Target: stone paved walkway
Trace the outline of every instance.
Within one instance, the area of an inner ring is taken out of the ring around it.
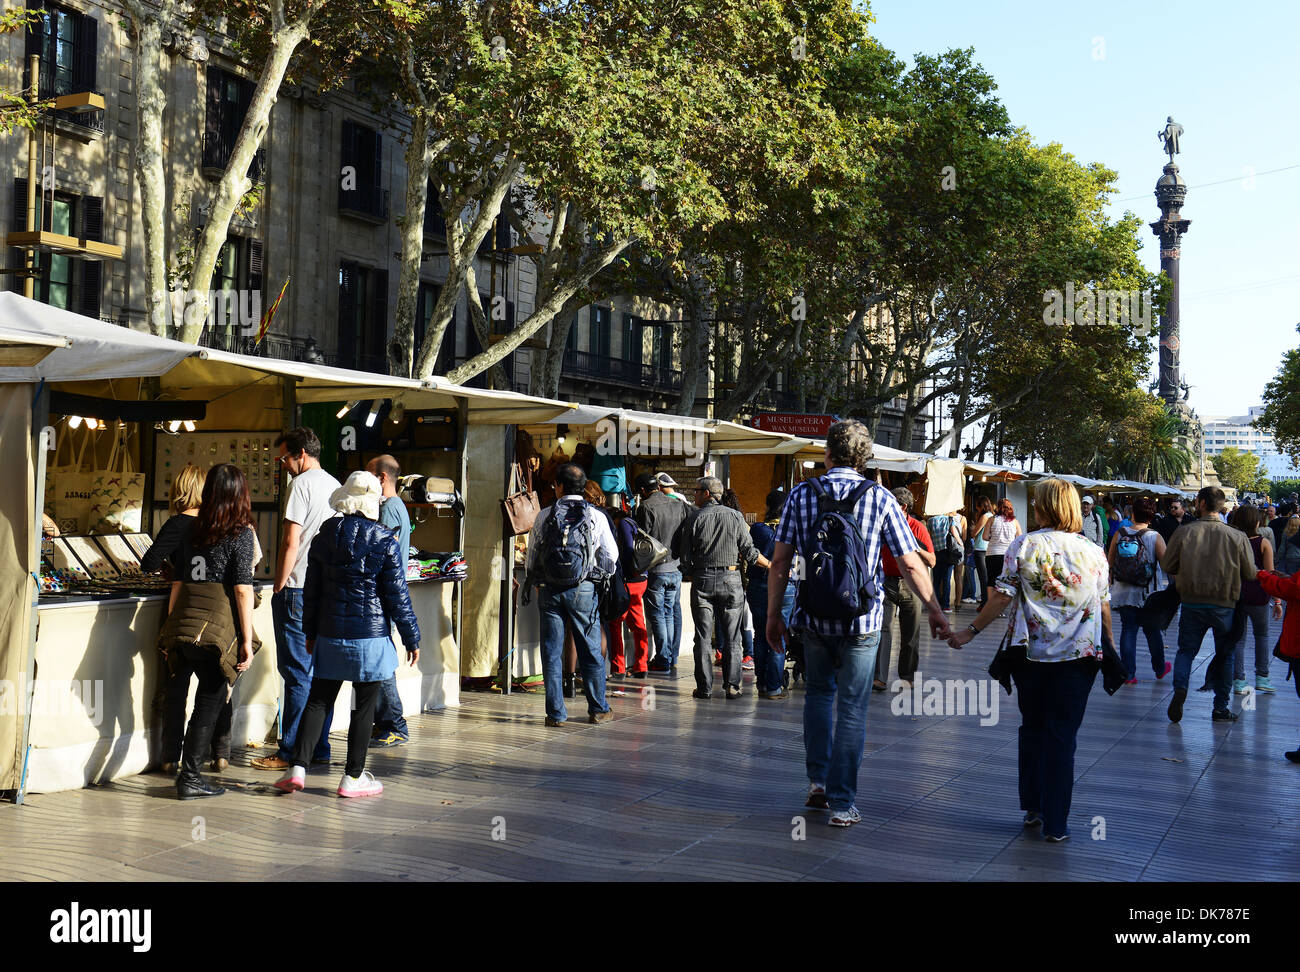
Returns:
[[[180,803],[165,777],[145,774],[94,789],[30,796],[25,806],[0,805],[0,878],[48,880],[1026,880],[1298,880],[1300,865],[1294,814],[1300,802],[1300,768],[1281,758],[1300,741],[1300,701],[1274,660],[1275,696],[1233,697],[1242,719],[1233,726],[1211,724],[1209,695],[1191,692],[1182,724],[1173,727],[1164,716],[1172,686],[1146,678],[1111,697],[1094,688],[1079,740],[1070,842],[1053,846],[1021,828],[1016,801],[1016,700],[999,692],[997,724],[981,725],[980,715],[902,714],[892,692],[873,696],[858,801],[865,822],[846,831],[827,827],[822,813],[803,810],[802,689],[783,703],[759,702],[749,686],[741,701],[692,700],[693,679],[653,679],[653,709],[637,684],[611,700],[617,718],[612,723],[544,728],[542,693],[466,697],[463,707],[414,717],[410,745],[372,752],[368,766],[387,787],[378,800],[343,801],[334,796],[345,742],[336,735],[336,766],[310,775],[308,792],[282,797],[241,751],[221,780],[233,790],[218,799]],[[922,644],[924,678],[981,678],[998,640],[993,629],[958,654],[943,645]],[[1192,676],[1195,689],[1211,654],[1208,639]]]

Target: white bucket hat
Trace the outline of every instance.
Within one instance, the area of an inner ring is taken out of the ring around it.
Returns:
[[[330,497],[330,505],[333,510],[344,514],[359,513],[372,520],[378,520],[382,489],[379,479],[371,473],[364,471],[352,472],[341,487],[333,492]]]

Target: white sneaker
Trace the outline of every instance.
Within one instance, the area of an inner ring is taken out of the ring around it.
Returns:
[[[849,827],[857,823],[861,822],[861,814],[855,806],[851,807],[834,813],[828,820],[829,825],[839,827]]]
[[[383,790],[383,785],[375,779],[369,771],[363,771],[359,777],[355,778],[350,777],[345,773],[342,777],[337,792],[339,796],[345,798],[378,796]]]
[[[295,765],[288,771],[284,777],[274,783],[274,787],[286,793],[303,790],[305,786],[305,777],[306,771],[305,767]]]

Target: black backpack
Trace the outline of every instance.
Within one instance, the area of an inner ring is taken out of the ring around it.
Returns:
[[[592,577],[596,569],[596,545],[594,516],[586,501],[559,500],[555,504],[542,532],[540,558],[542,580],[550,587],[561,589],[572,588]]]
[[[868,480],[861,482],[842,500],[836,500],[820,477],[808,481],[815,494],[816,514],[806,539],[807,548],[801,552],[804,558],[804,577],[798,587],[798,604],[811,617],[831,621],[848,621],[868,612],[874,596],[875,565],[867,561],[866,542],[856,515],[856,506],[873,484]]]

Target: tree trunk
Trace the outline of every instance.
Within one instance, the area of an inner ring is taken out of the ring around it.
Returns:
[[[676,414],[689,415],[693,412],[701,375],[706,375],[711,341],[711,323],[705,319],[708,315],[702,302],[698,300],[688,300],[684,306],[685,326],[682,332],[681,351],[682,388],[676,408]]]
[[[629,238],[614,241],[599,250],[560,285],[545,295],[539,291],[537,307],[527,320],[515,327],[505,338],[455,369],[448,376],[454,383],[462,383],[497,363],[513,352],[526,340],[551,321],[577,292],[586,286],[595,275],[609,266],[633,241]]]
[[[275,30],[267,60],[263,66],[246,115],[227,167],[212,197],[205,224],[196,250],[190,298],[180,336],[181,341],[196,343],[208,318],[210,289],[217,260],[226,241],[232,216],[240,200],[249,187],[247,172],[263,139],[278,92],[294,52],[309,35],[308,24],[318,4],[309,4],[297,21]],[[273,11],[283,12],[279,4],[273,4]]]
[[[556,316],[552,323],[550,340],[546,349],[532,351],[532,370],[530,378],[530,393],[536,396],[551,398],[558,398],[564,358],[570,331],[576,324],[576,317],[580,304],[572,299]]]
[[[491,345],[491,325],[483,308],[477,285],[476,272],[471,261],[466,268],[466,289],[471,323],[481,348],[488,349]],[[488,388],[509,390],[504,368],[498,364],[490,368]]]
[[[168,337],[167,261],[168,249],[166,239],[167,209],[163,143],[163,114],[166,102],[160,63],[162,46],[161,35],[164,22],[171,19],[175,3],[166,1],[156,10],[135,1],[125,5],[135,32],[134,70],[137,135],[135,146],[137,175],[141,193],[141,218],[144,241],[145,297],[150,332],[156,336]]]
[[[424,235],[424,227],[431,156],[428,143],[429,123],[423,112],[415,111],[412,116],[412,135],[405,153],[407,172],[405,214],[401,229],[402,248],[393,339],[388,349],[390,374],[410,378],[414,363],[415,318],[418,306],[419,281]]]

